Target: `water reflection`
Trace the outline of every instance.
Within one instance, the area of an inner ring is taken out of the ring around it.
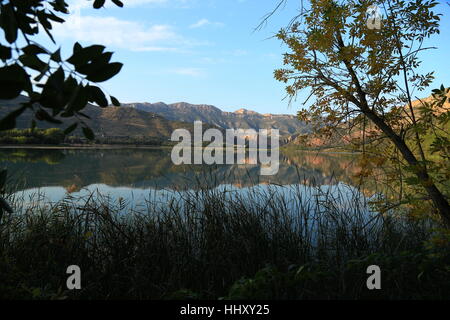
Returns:
[[[96,190],[115,199],[122,198],[136,204],[143,202],[145,198],[153,197],[162,198],[173,190],[179,190],[207,188],[211,189],[227,187],[234,191],[269,185],[282,186],[313,186],[348,185],[358,186],[355,177],[359,169],[353,156],[344,154],[330,154],[295,151],[285,151],[280,154],[280,167],[278,173],[272,176],[260,176],[259,166],[250,164],[240,165],[183,165],[177,166],[173,165],[170,156],[170,149],[138,149],[134,148],[114,149],[48,149],[2,149],[0,153],[0,167],[6,167],[18,183],[19,189],[28,200],[32,194],[45,194],[46,200],[57,201],[70,194],[76,197],[81,197]],[[369,197],[373,192],[367,192]]]
[[[351,183],[351,178],[357,170],[352,157],[347,155],[309,153],[298,151],[293,153],[280,155],[280,169],[277,175],[271,176],[259,176],[259,166],[249,164],[241,165],[184,165],[176,166],[172,164],[170,157],[170,149],[105,149],[101,150],[83,149],[2,149],[0,155],[0,166],[8,168],[9,172],[22,179],[24,189],[52,186],[62,186],[72,192],[93,184],[104,184],[109,186],[139,188],[172,188],[192,185],[199,175],[209,183],[212,188],[222,184],[231,184],[237,187],[246,187],[258,184],[267,184],[271,183],[283,185],[299,183],[299,178],[306,183],[313,181],[317,184],[329,184],[331,179],[344,182]]]

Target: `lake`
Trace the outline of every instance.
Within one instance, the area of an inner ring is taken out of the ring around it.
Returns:
[[[324,192],[333,193],[361,192],[370,198],[377,190],[358,188],[357,174],[359,170],[355,157],[349,154],[333,153],[321,153],[292,150],[280,152],[280,165],[278,173],[272,176],[260,176],[259,165],[173,165],[170,156],[171,148],[124,148],[87,149],[57,148],[3,148],[0,152],[0,167],[6,167],[15,182],[16,193],[25,201],[38,198],[47,202],[57,202],[68,196],[75,198],[82,198],[94,191],[113,200],[120,199],[134,206],[142,205],[146,199],[156,199],[162,203],[175,193],[204,188],[227,192],[234,191],[242,194],[256,190],[265,191],[268,186],[286,194],[292,189],[300,190],[307,198],[317,194],[316,186]]]

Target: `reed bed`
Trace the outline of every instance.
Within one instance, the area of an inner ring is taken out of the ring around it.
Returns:
[[[80,199],[70,195],[55,203],[48,203],[37,193],[30,199],[20,198],[20,193],[11,192],[5,196],[14,208],[14,213],[4,213],[0,223],[0,297],[4,299],[208,299],[360,299],[373,298],[396,299],[435,298],[448,299],[450,295],[450,257],[448,243],[444,239],[446,232],[435,222],[408,219],[405,215],[392,211],[378,215],[368,199],[355,188],[336,183],[329,186],[315,186],[312,182],[290,186],[265,185],[237,190],[231,186],[211,187],[199,180],[189,182],[190,188],[170,191],[165,198],[149,196],[144,206],[136,207],[122,199],[112,199],[96,192]],[[366,286],[366,267],[372,264],[379,265],[383,273],[383,290],[368,290]],[[69,265],[78,265],[82,272],[82,290],[66,290],[66,270]]]

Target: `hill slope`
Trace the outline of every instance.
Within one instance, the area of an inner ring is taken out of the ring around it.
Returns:
[[[136,103],[124,104],[123,106],[143,111],[155,113],[164,117],[169,120],[183,121],[192,123],[197,120],[225,129],[234,128],[244,128],[242,129],[252,128],[256,130],[273,128],[280,130],[280,135],[286,138],[298,135],[309,131],[308,127],[303,123],[297,119],[295,115],[279,114],[262,114],[252,111],[244,109],[240,109],[234,112],[225,112],[212,105],[195,105],[184,102],[169,104],[161,102],[155,103]]]
[[[192,131],[193,123],[185,123],[178,121],[170,121],[159,115],[135,109],[118,107],[113,107],[101,108],[90,104],[82,111],[91,118],[89,119],[83,119],[93,130],[97,136],[141,136],[152,137],[166,140],[170,138],[172,131],[178,128],[185,128]],[[27,98],[22,96],[12,100],[0,100],[0,118],[2,118],[10,112],[18,108],[20,103],[26,101]],[[32,116],[31,111],[25,111],[17,120],[17,129],[30,128]],[[75,121],[72,119],[62,118],[63,124],[59,125],[51,123],[38,121],[36,126],[43,129],[56,127],[65,128]],[[80,134],[79,128],[75,133]]]
[[[192,132],[194,120],[200,120],[205,123],[204,128],[217,127],[222,129],[237,128],[247,129],[252,128],[256,130],[273,128],[280,130],[281,139],[280,143],[284,144],[289,142],[299,135],[310,131],[308,127],[293,115],[262,114],[244,109],[240,109],[234,112],[225,112],[211,105],[195,105],[183,102],[171,104],[159,103],[138,103],[124,104],[120,107],[114,107],[100,108],[89,104],[83,112],[91,118],[85,120],[97,136],[113,137],[138,136],[154,137],[163,140],[169,139],[172,132],[178,128],[185,128]],[[0,100],[0,119],[17,108],[20,103],[26,101],[26,97],[22,96],[12,100]],[[17,129],[29,128],[31,124],[31,112],[27,111],[18,118]],[[38,122],[37,127],[44,129],[54,127],[66,128],[74,121],[69,119],[61,119],[64,123],[60,125],[44,122]],[[75,134],[81,134],[80,129],[76,129]]]

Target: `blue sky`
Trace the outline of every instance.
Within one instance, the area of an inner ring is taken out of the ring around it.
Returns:
[[[278,0],[122,0],[126,7],[120,8],[111,5],[99,10],[92,9],[90,0],[69,0],[73,13],[64,25],[55,29],[56,38],[63,48],[71,49],[74,41],[78,41],[83,45],[102,43],[115,52],[114,60],[125,63],[121,73],[101,86],[108,92],[116,96],[122,102],[153,102],[162,101],[168,103],[184,101],[196,104],[212,104],[228,112],[244,108],[264,113],[295,113],[300,106],[301,99],[289,107],[284,91],[284,85],[273,78],[273,70],[281,66],[282,55],[285,51],[280,42],[271,37],[295,15],[299,1],[293,0],[273,16],[262,30],[253,32],[264,15],[274,8]],[[440,47],[438,51],[425,53],[423,70],[437,70],[435,86],[443,83],[450,84],[448,53],[450,49],[450,7],[442,5],[441,10],[447,14],[443,18],[440,37],[431,43]]]

